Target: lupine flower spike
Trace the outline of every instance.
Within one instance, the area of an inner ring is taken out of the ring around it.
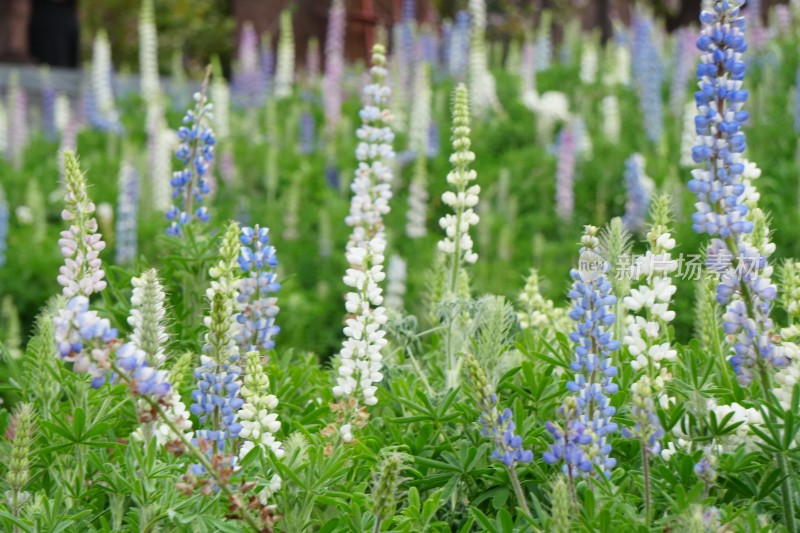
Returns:
[[[6,480],[10,488],[5,494],[7,504],[13,516],[18,519],[22,508],[30,497],[30,493],[23,490],[30,479],[31,446],[34,439],[34,419],[35,415],[32,406],[27,403],[21,403],[15,408],[14,415],[7,432],[12,438],[10,457],[7,464],[8,468]]]
[[[445,293],[448,301],[455,302],[465,291],[461,290],[467,280],[466,272],[462,267],[476,262],[479,256],[473,250],[473,241],[468,230],[479,222],[479,215],[474,211],[479,199],[480,185],[472,184],[477,178],[477,172],[469,167],[476,155],[471,151],[470,130],[469,95],[465,84],[459,84],[455,91],[453,107],[452,150],[450,161],[453,167],[447,176],[447,182],[455,190],[449,190],[442,194],[442,202],[454,211],[440,218],[439,224],[445,233],[444,237],[438,244],[439,251],[443,254],[447,270],[445,282]],[[446,353],[447,388],[457,387],[460,380],[461,359],[457,355],[459,342],[456,341],[455,328],[448,327],[448,333]],[[446,319],[452,322],[456,317],[457,311],[454,306],[448,313]]]
[[[204,320],[207,331],[200,366],[194,372],[198,387],[192,393],[193,403],[189,409],[206,425],[210,424],[211,428],[198,430],[197,437],[213,447],[213,454],[231,451],[226,448],[226,444],[237,438],[242,427],[237,420],[237,413],[244,403],[239,394],[241,370],[239,365],[240,355],[235,339],[237,324],[234,306],[236,300],[238,279],[237,264],[240,248],[238,223],[231,223],[223,238],[220,251],[221,258],[217,266],[211,268],[209,273],[213,280],[210,287],[206,292],[211,312]],[[195,473],[202,474],[204,470],[198,466]]]
[[[666,329],[667,324],[675,318],[675,312],[668,308],[677,287],[671,283],[670,273],[676,270],[678,265],[670,256],[676,242],[670,235],[669,197],[661,196],[654,201],[651,226],[647,236],[650,248],[645,256],[638,258],[632,268],[631,277],[636,280],[644,276],[646,281],[632,290],[625,300],[626,307],[637,315],[629,317],[628,329],[623,341],[634,358],[630,365],[640,378],[631,385],[632,398],[631,415],[635,425],[622,431],[626,437],[639,439],[641,448],[644,479],[645,503],[645,517],[649,521],[651,508],[651,485],[649,460],[661,452],[661,439],[664,434],[656,409],[657,405],[668,409],[671,400],[666,390],[666,384],[672,379],[668,365],[677,358],[677,352],[671,346]]]
[[[617,298],[611,293],[611,284],[607,277],[608,263],[601,258],[597,227],[586,226],[581,242],[581,253],[578,266],[570,271],[574,282],[568,296],[574,302],[570,317],[576,324],[576,329],[568,336],[575,345],[573,360],[570,367],[575,374],[566,386],[574,396],[567,397],[558,411],[561,419],[561,425],[549,422],[545,425],[555,441],[543,458],[549,464],[564,463],[563,468],[573,490],[575,475],[591,472],[595,467],[608,477],[617,461],[609,456],[612,448],[606,437],[617,430],[617,424],[611,420],[616,410],[610,403],[610,398],[619,388],[612,381],[618,370],[612,364],[611,353],[619,348],[619,342],[613,339],[611,326],[615,323],[615,316],[609,309],[613,308]]]
[[[214,157],[215,137],[210,125],[212,104],[207,101],[208,74],[202,90],[194,95],[195,109],[189,110],[183,119],[183,124],[177,132],[181,143],[175,154],[185,167],[181,170],[174,172],[171,182],[175,204],[167,211],[166,216],[171,223],[167,231],[167,235],[182,236],[182,229],[196,219],[202,222],[208,222],[209,216],[207,207],[199,205],[204,195],[209,194],[208,174]]]
[[[490,457],[503,463],[512,479],[518,499],[519,505],[529,514],[526,499],[521,489],[516,473],[516,463],[530,463],[533,459],[532,451],[525,449],[522,444],[522,439],[515,431],[515,424],[512,411],[507,407],[501,411],[498,405],[498,398],[483,369],[477,359],[472,354],[466,354],[466,369],[472,389],[473,394],[480,411],[478,420],[482,427],[481,432],[483,436],[489,438],[494,447]]]
[[[120,166],[118,203],[116,225],[116,262],[120,264],[128,264],[133,262],[137,256],[138,238],[138,206],[140,190],[140,184],[139,173],[129,161],[125,160]]]
[[[759,272],[767,267],[767,261],[757,248],[747,243],[744,236],[752,232],[754,227],[744,195],[746,189],[744,181],[745,165],[742,155],[746,146],[745,134],[741,129],[749,115],[742,107],[749,93],[741,87],[746,68],[742,56],[748,46],[744,38],[745,20],[740,13],[742,0],[715,1],[711,10],[702,11],[703,30],[696,44],[703,54],[697,72],[701,88],[695,94],[698,112],[696,119],[697,144],[693,150],[693,160],[703,166],[692,171],[693,178],[689,183],[689,189],[697,195],[696,212],[692,218],[694,231],[713,237],[708,253],[709,268],[721,273],[717,294],[717,301],[728,308],[723,320],[725,333],[736,336],[735,354],[730,360],[741,385],[748,386],[761,364],[782,368],[788,364],[787,358],[772,344],[771,335],[773,325],[769,315],[771,303],[776,298],[776,288]]]
[[[386,241],[383,217],[390,211],[389,202],[392,195],[390,185],[392,177],[390,165],[395,156],[392,146],[394,135],[389,125],[393,116],[387,107],[390,89],[383,84],[387,74],[385,50],[381,44],[373,48],[371,75],[373,80],[363,89],[367,102],[360,114],[363,124],[357,131],[359,142],[356,152],[359,165],[351,187],[353,192],[350,212],[345,222],[353,228],[347,247],[346,256],[350,265],[343,281],[351,290],[346,297],[346,309],[349,314],[344,330],[345,336],[340,353],[341,365],[338,370],[337,384],[333,388],[334,396],[344,399],[338,411],[341,419],[338,429],[345,443],[353,440],[354,424],[362,424],[366,414],[358,405],[361,401],[366,407],[377,403],[375,384],[383,380],[381,351],[387,343],[384,329],[387,319],[380,282],[384,280],[383,264]]]
[[[637,153],[632,155],[625,163],[625,170],[624,179],[627,192],[627,199],[623,221],[630,232],[637,232],[643,229],[646,217],[650,207],[650,201],[654,186],[654,182],[645,172],[645,161],[643,156]]]
[[[238,262],[243,274],[238,286],[237,306],[240,311],[236,318],[241,327],[236,336],[241,355],[251,351],[256,351],[263,354],[274,347],[273,337],[281,330],[275,323],[275,317],[279,311],[276,303],[278,299],[272,295],[281,288],[274,270],[278,265],[274,247],[269,244],[269,229],[257,226],[242,228],[239,239],[241,244]]]
[[[80,169],[77,157],[73,151],[64,152],[66,174],[65,179],[65,208],[62,212],[62,219],[69,223],[69,229],[61,232],[60,247],[65,260],[65,265],[61,267],[58,282],[63,288],[62,292],[65,297],[70,298],[80,296],[88,298],[91,294],[104,290],[106,286],[105,277],[99,254],[106,246],[98,232],[97,220],[91,216],[95,211],[95,205],[87,195],[86,179]]]

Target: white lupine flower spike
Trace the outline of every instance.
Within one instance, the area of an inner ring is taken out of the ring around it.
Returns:
[[[394,135],[389,125],[393,117],[387,105],[391,90],[384,84],[387,75],[385,50],[382,45],[374,45],[372,58],[371,81],[364,89],[365,104],[360,113],[362,124],[356,133],[359,143],[355,154],[359,162],[351,189],[353,193],[350,212],[345,221],[352,229],[346,250],[346,258],[350,265],[344,277],[344,283],[352,290],[347,293],[345,306],[348,314],[344,331],[345,336],[340,353],[340,363],[333,394],[342,400],[333,407],[337,414],[337,423],[330,425],[322,432],[328,436],[339,433],[344,443],[353,441],[356,428],[365,426],[367,415],[364,407],[377,404],[376,384],[383,379],[381,350],[387,345],[385,327],[387,316],[380,284],[385,278],[383,268],[386,239],[383,219],[390,211],[392,164],[395,155],[392,145]]]

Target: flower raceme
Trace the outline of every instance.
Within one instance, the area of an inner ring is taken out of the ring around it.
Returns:
[[[92,215],[95,211],[95,205],[89,198],[86,191],[86,181],[74,152],[68,151],[64,152],[65,172],[65,207],[62,213],[62,219],[70,223],[69,229],[61,232],[59,244],[66,263],[60,268],[58,283],[63,286],[62,294],[69,299],[78,295],[88,297],[92,294],[104,290],[106,286],[105,275],[99,253],[106,247],[98,230],[98,223]]]
[[[694,230],[714,237],[708,251],[709,268],[719,271],[721,275],[717,291],[717,302],[728,307],[723,320],[725,333],[735,337],[735,354],[730,360],[740,382],[744,387],[752,382],[755,367],[762,362],[780,368],[789,363],[781,350],[776,350],[770,336],[773,325],[769,315],[771,303],[776,298],[776,289],[767,276],[758,275],[767,267],[767,258],[744,237],[755,229],[747,201],[746,161],[742,155],[746,147],[746,139],[742,127],[749,115],[743,108],[749,93],[742,88],[746,67],[741,55],[748,49],[744,35],[746,23],[740,12],[743,1],[739,0],[715,1],[711,9],[703,11],[700,17],[703,27],[697,46],[703,54],[697,72],[700,90],[695,93],[698,114],[695,120],[697,143],[692,152],[694,161],[703,167],[693,170],[689,189],[697,195],[696,212],[692,217]]]
[[[201,202],[204,195],[209,194],[210,190],[207,180],[209,171],[214,158],[215,136],[209,124],[211,119],[212,104],[206,100],[207,80],[202,90],[194,95],[195,109],[187,111],[183,119],[183,125],[178,130],[178,137],[181,143],[175,154],[184,166],[182,170],[174,172],[170,182],[173,188],[173,199],[178,202],[165,213],[171,224],[167,231],[167,235],[181,236],[181,227],[190,223],[193,217],[202,222],[208,222],[209,216],[207,207],[199,205],[193,209],[193,204]]]
[[[452,256],[452,261],[459,263],[475,263],[479,256],[472,250],[473,242],[468,230],[480,221],[473,208],[477,205],[480,186],[476,184],[470,185],[477,177],[476,171],[469,168],[476,155],[470,149],[470,133],[469,98],[466,86],[460,84],[456,89],[453,110],[453,152],[450,158],[453,169],[447,174],[447,182],[457,190],[447,191],[442,195],[442,202],[454,210],[454,214],[447,214],[440,219],[439,224],[445,232],[445,238],[438,243],[438,247],[441,252]],[[451,284],[457,281],[452,279]]]
[[[381,349],[387,344],[384,327],[387,320],[380,283],[386,277],[383,268],[386,239],[383,218],[389,211],[389,201],[392,195],[390,185],[392,177],[391,162],[395,156],[392,146],[394,135],[389,125],[392,117],[387,105],[390,91],[384,84],[387,75],[385,51],[381,44],[373,47],[371,81],[364,89],[366,103],[360,114],[362,125],[356,132],[359,142],[356,152],[359,165],[351,188],[353,192],[350,211],[345,222],[353,228],[345,251],[349,266],[343,281],[351,290],[347,293],[345,307],[349,314],[344,330],[345,336],[340,353],[341,360],[336,384],[333,388],[334,396],[342,398],[348,407],[346,417],[352,414],[348,406],[356,406],[359,395],[366,406],[377,404],[375,384],[383,379]],[[344,441],[352,440],[352,425],[348,419],[339,427]]]
[[[522,447],[522,438],[515,433],[515,422],[511,420],[513,415],[510,409],[506,408],[501,411],[498,407],[498,400],[493,388],[489,383],[485,372],[474,355],[468,354],[466,358],[466,368],[480,411],[479,421],[482,427],[481,434],[491,440],[495,447],[491,454],[492,458],[502,462],[507,468],[513,468],[516,462],[527,463],[533,461],[533,452]]]
[[[275,318],[279,311],[276,297],[271,295],[280,289],[276,274],[273,270],[278,264],[274,247],[269,244],[269,229],[255,224],[255,226],[242,228],[239,239],[241,244],[238,262],[244,276],[238,283],[238,291],[237,302],[240,312],[235,318],[242,327],[235,337],[242,355],[251,350],[265,352],[274,347],[273,337],[281,330],[275,323]]]
[[[206,292],[210,307],[210,314],[203,320],[207,330],[200,366],[194,372],[198,387],[192,392],[193,403],[189,409],[205,424],[210,423],[212,429],[201,429],[196,433],[199,438],[215,445],[218,450],[224,449],[226,441],[237,438],[242,427],[237,420],[237,413],[244,403],[240,396],[241,374],[239,349],[234,338],[238,327],[234,306],[237,290],[237,263],[240,248],[238,224],[234,222],[229,225],[222,241],[220,252],[221,259],[217,266],[211,268],[209,273],[213,280],[210,287]]]
[[[594,464],[608,476],[617,461],[610,457],[611,447],[606,437],[617,430],[617,424],[611,420],[616,410],[610,403],[610,395],[617,393],[618,387],[613,381],[618,369],[612,364],[611,353],[619,348],[619,342],[613,339],[611,327],[617,318],[609,309],[615,304],[616,298],[611,292],[611,284],[603,271],[586,272],[579,269],[573,269],[570,276],[575,280],[568,295],[574,304],[569,316],[576,324],[576,329],[568,336],[575,345],[574,357],[570,367],[575,377],[567,382],[567,388],[574,396],[567,398],[558,412],[564,421],[562,427],[550,422],[547,427],[555,442],[543,457],[550,465],[564,460],[564,471],[572,478],[577,472],[589,472]],[[600,250],[596,227],[586,226],[581,242],[581,254],[599,254]]]

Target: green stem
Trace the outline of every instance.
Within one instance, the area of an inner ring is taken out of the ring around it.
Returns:
[[[431,397],[435,396],[435,392],[428,381],[426,376],[419,362],[413,353],[410,347],[406,347],[406,352],[413,368],[426,390],[426,391]]]
[[[649,529],[650,525],[652,503],[651,500],[651,480],[647,444],[643,439],[641,443],[644,493],[645,507],[645,527]]]
[[[796,528],[794,512],[794,499],[792,491],[792,476],[784,455],[782,451],[776,454],[776,462],[784,478],[781,485],[784,521],[788,533],[796,533]],[[773,403],[778,406],[780,405],[772,392],[769,375],[763,363],[759,367],[759,375],[763,394],[765,401]],[[776,424],[775,417],[771,410],[769,417],[771,423]]]
[[[515,468],[506,466],[507,470],[516,494],[518,504],[523,510],[525,514],[529,517],[531,517],[531,515],[523,489],[517,475]]]
[[[788,533],[796,533],[796,528],[794,510],[794,499],[792,491],[792,483],[791,472],[788,466],[786,459],[782,453],[777,454],[778,465],[784,477],[782,484],[782,499],[785,525],[787,529]]]

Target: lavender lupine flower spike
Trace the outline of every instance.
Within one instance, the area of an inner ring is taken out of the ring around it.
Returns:
[[[266,92],[266,79],[262,67],[259,46],[259,38],[253,25],[250,21],[246,21],[242,26],[239,39],[237,54],[237,62],[232,81],[232,89],[237,103],[245,107],[256,107],[263,103]]]
[[[8,202],[2,185],[0,185],[0,268],[6,263],[6,258],[7,242],[9,230],[9,222],[10,214]]]
[[[123,161],[120,169],[118,202],[116,226],[117,241],[116,246],[116,263],[124,264],[133,262],[136,257],[138,241],[137,242],[139,187],[139,174],[135,167],[128,161]]]
[[[480,410],[479,421],[482,427],[482,435],[490,439],[495,447],[491,454],[492,458],[502,462],[507,468],[513,468],[516,463],[530,463],[533,458],[533,453],[523,448],[521,437],[515,433],[515,423],[511,419],[513,415],[510,409],[506,408],[501,411],[498,405],[498,399],[492,387],[488,382],[487,376],[477,360],[473,355],[469,354],[466,357],[466,367]]]
[[[727,334],[736,336],[735,354],[730,360],[741,384],[746,387],[752,380],[755,368],[761,360],[776,367],[783,367],[789,362],[784,355],[773,346],[770,336],[773,325],[769,315],[772,300],[776,298],[776,290],[767,277],[758,275],[767,265],[767,261],[756,248],[747,243],[743,236],[753,231],[753,223],[748,217],[749,209],[744,202],[745,184],[743,180],[745,165],[742,155],[746,146],[745,134],[740,130],[749,115],[742,107],[749,93],[741,87],[746,68],[741,56],[747,48],[744,33],[746,22],[740,12],[743,0],[717,0],[710,10],[703,11],[700,18],[704,26],[697,44],[703,55],[697,70],[700,88],[695,94],[698,112],[695,122],[698,139],[693,151],[693,160],[703,166],[692,171],[689,189],[698,196],[697,211],[692,217],[694,230],[714,237],[708,251],[709,266],[721,273],[717,294],[718,303],[728,306],[723,325]]]
[[[652,179],[645,174],[645,161],[643,156],[637,153],[632,155],[625,163],[625,170],[624,179],[627,192],[627,200],[625,206],[625,215],[622,219],[629,231],[634,232],[640,231],[644,226],[646,217],[650,208],[651,195],[654,187]]]
[[[342,97],[341,82],[344,69],[344,48],[346,13],[343,0],[333,0],[329,14],[327,34],[325,48],[325,57],[324,88],[323,95],[326,126],[329,132],[333,132],[338,124],[341,116],[341,103]]]
[[[220,253],[221,259],[217,266],[210,269],[209,273],[214,280],[207,292],[211,313],[203,320],[207,328],[201,363],[194,373],[198,388],[192,392],[193,403],[189,409],[204,424],[211,423],[211,428],[198,430],[197,436],[215,447],[216,452],[223,450],[227,441],[238,436],[242,426],[237,422],[237,413],[244,403],[239,394],[241,370],[239,365],[240,355],[235,339],[237,324],[234,307],[237,291],[237,263],[240,251],[238,223],[230,224],[223,238]]]
[[[59,243],[62,254],[65,258],[65,265],[61,267],[58,282],[63,288],[63,295],[68,298],[79,296],[88,297],[93,293],[102,291],[106,287],[105,274],[98,254],[106,247],[98,230],[98,223],[92,216],[95,210],[95,206],[86,193],[86,181],[74,152],[67,150],[64,154],[66,172],[65,179],[65,208],[62,212],[62,218],[70,224],[69,229],[61,232]]]
[[[173,205],[166,213],[166,218],[172,222],[166,234],[177,236],[181,235],[182,227],[190,223],[193,218],[206,223],[209,219],[207,207],[199,205],[193,208],[195,203],[199,204],[203,196],[211,192],[206,180],[208,171],[214,158],[215,137],[210,125],[212,105],[206,100],[207,80],[202,90],[194,95],[196,105],[194,110],[188,110],[183,120],[183,124],[177,132],[181,143],[175,155],[184,164],[184,169],[174,172],[171,182],[173,189],[173,199],[177,200],[177,205]]]
[[[392,195],[390,183],[392,177],[391,162],[395,156],[392,146],[394,135],[390,125],[392,116],[387,106],[391,90],[383,83],[387,75],[385,49],[381,44],[373,47],[371,75],[373,80],[363,89],[367,102],[360,114],[363,124],[357,131],[359,142],[356,152],[359,164],[352,186],[353,195],[346,223],[353,228],[347,246],[346,255],[349,265],[343,282],[351,289],[346,298],[346,309],[349,314],[344,331],[346,336],[340,353],[341,364],[338,370],[337,384],[333,389],[334,395],[344,400],[339,428],[329,426],[328,432],[338,430],[346,443],[353,440],[354,425],[360,424],[365,414],[358,406],[360,401],[366,406],[377,404],[376,384],[382,380],[381,366],[382,358],[381,351],[387,342],[384,329],[387,318],[380,282],[384,279],[383,265],[386,240],[383,218],[390,210],[389,201]]]
[[[556,180],[556,211],[559,217],[563,220],[571,220],[574,209],[574,180],[576,157],[576,143],[575,134],[572,124],[563,129],[560,135]]]
[[[236,318],[241,327],[235,338],[242,356],[251,351],[266,352],[274,347],[273,337],[281,330],[275,323],[275,317],[279,311],[276,304],[277,298],[271,295],[281,288],[273,269],[278,266],[274,247],[269,244],[269,229],[257,226],[242,228],[239,239],[241,244],[238,263],[245,276],[239,283],[237,299],[240,311]]]
[[[612,380],[618,371],[612,364],[611,353],[619,348],[619,342],[613,339],[611,327],[615,321],[615,316],[610,310],[617,300],[611,293],[611,282],[605,277],[609,265],[599,254],[600,250],[596,227],[586,226],[581,242],[581,252],[578,268],[572,269],[571,276],[574,282],[568,295],[574,304],[569,316],[576,324],[576,330],[569,334],[570,340],[576,344],[571,368],[575,377],[567,383],[567,388],[575,396],[566,399],[559,412],[564,421],[562,427],[548,422],[547,428],[555,440],[549,452],[542,456],[550,465],[564,460],[564,469],[571,479],[577,472],[590,472],[593,464],[608,476],[617,461],[610,457],[611,447],[606,437],[617,430],[617,425],[610,419],[615,413],[609,397],[617,392],[618,388]]]
[[[661,92],[664,74],[658,49],[653,40],[653,19],[637,9],[634,13],[633,24],[634,39],[633,50],[633,71],[636,78],[646,135],[650,141],[656,144],[660,143],[663,129],[663,109]]]

